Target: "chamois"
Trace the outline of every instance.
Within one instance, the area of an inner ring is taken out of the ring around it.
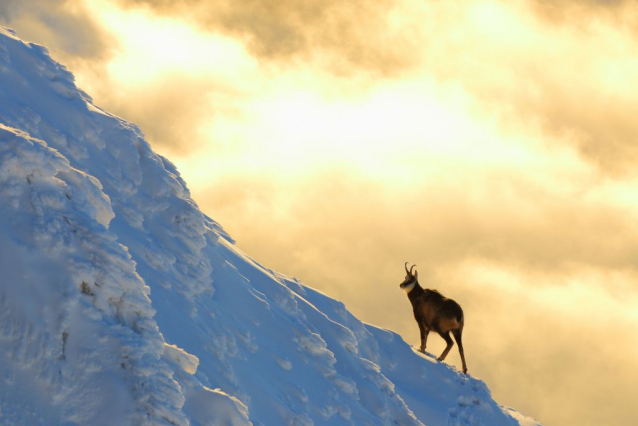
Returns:
[[[399,287],[406,292],[412,305],[414,316],[419,326],[421,341],[420,352],[424,353],[428,334],[432,330],[438,333],[446,342],[447,346],[437,360],[443,361],[448,354],[454,343],[450,337],[450,330],[458,345],[463,368],[463,373],[467,374],[467,370],[462,342],[462,333],[464,325],[464,317],[462,309],[458,303],[441,295],[438,291],[430,289],[423,289],[418,282],[418,271],[412,272],[414,265],[408,270],[406,261],[405,267],[406,277]]]

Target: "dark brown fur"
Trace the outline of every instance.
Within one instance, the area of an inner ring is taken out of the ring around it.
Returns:
[[[450,331],[458,345],[464,373],[467,373],[462,340],[462,333],[464,325],[464,317],[462,309],[458,303],[441,295],[437,290],[423,289],[418,282],[418,272],[411,273],[414,266],[408,271],[406,262],[406,278],[399,286],[408,292],[408,297],[412,305],[414,316],[419,326],[421,339],[420,351],[425,352],[426,344],[428,335],[431,330],[439,334],[446,342],[447,346],[437,360],[443,361],[451,349],[454,343],[450,335]]]

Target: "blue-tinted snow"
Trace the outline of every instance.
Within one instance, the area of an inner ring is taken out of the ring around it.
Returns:
[[[536,423],[517,412],[498,406],[483,383],[415,351],[396,334],[361,323],[340,302],[262,266],[236,248],[221,226],[200,212],[173,163],[153,152],[137,127],[94,106],[89,96],[76,88],[72,75],[40,46],[23,42],[7,29],[0,31],[0,424],[58,425],[151,425],[477,425],[492,426]]]

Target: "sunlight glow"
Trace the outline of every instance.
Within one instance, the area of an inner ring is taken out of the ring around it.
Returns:
[[[579,167],[572,153],[564,150],[549,158],[539,141],[544,135],[504,134],[501,120],[492,117],[488,111],[480,112],[473,97],[462,87],[441,84],[426,74],[417,74],[402,81],[381,80],[371,85],[367,80],[340,79],[312,67],[299,66],[280,71],[268,67],[262,68],[239,41],[213,32],[202,32],[183,21],[159,16],[144,7],[124,10],[106,2],[90,2],[103,25],[117,37],[120,46],[108,63],[109,76],[123,93],[141,93],[180,76],[201,80],[202,91],[197,109],[209,112],[205,121],[191,122],[199,141],[189,146],[188,154],[173,158],[194,189],[207,186],[229,174],[246,173],[256,176],[262,174],[275,181],[289,181],[336,169],[390,186],[436,180],[441,172],[463,169],[467,173],[477,172],[481,175],[489,168],[531,172],[562,161]],[[514,10],[492,4],[482,4],[473,9],[472,18],[481,29],[496,19],[500,29],[490,27],[494,37],[500,37],[510,26]],[[236,167],[237,163],[244,165],[240,172]]]
[[[110,76],[120,85],[147,85],[160,76],[175,74],[182,74],[219,79],[221,84],[255,68],[256,64],[239,41],[217,34],[203,33],[182,21],[156,15],[147,8],[140,8],[124,10],[117,8],[115,4],[101,1],[87,3],[104,25],[119,41],[118,50],[109,64]]]

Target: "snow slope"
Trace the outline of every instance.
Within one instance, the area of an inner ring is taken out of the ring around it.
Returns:
[[[237,249],[222,227],[199,211],[173,164],[153,152],[137,127],[94,106],[89,96],[76,88],[71,73],[50,58],[45,48],[19,40],[12,31],[0,27],[0,424],[49,425],[469,425],[537,425],[516,411],[497,405],[484,383],[414,350],[395,333],[360,322],[340,303],[295,280],[263,267]]]

